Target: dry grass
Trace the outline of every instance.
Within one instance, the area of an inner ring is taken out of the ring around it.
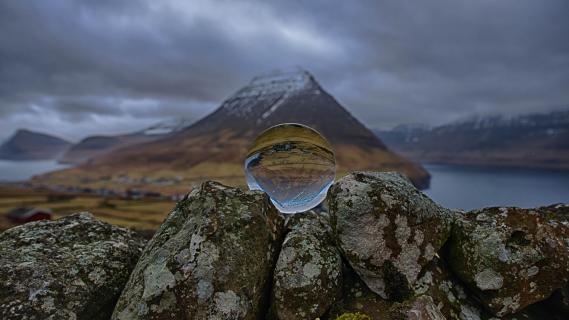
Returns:
[[[134,229],[143,230],[156,229],[162,222],[175,205],[175,201],[165,200],[139,200],[107,199],[102,197],[90,196],[77,196],[71,199],[60,201],[48,201],[48,194],[44,192],[34,192],[29,190],[19,193],[12,189],[8,188],[0,188],[0,231],[15,226],[7,219],[6,214],[11,210],[18,207],[39,207],[52,209],[55,219],[69,215],[77,212],[88,211],[101,220],[117,225]]]

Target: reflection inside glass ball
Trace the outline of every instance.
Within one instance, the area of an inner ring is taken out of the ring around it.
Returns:
[[[245,163],[245,172],[248,186],[252,190],[261,190],[267,193],[277,209],[284,213],[296,213],[306,211],[315,207],[325,199],[328,190],[334,181],[335,173],[335,157],[330,143],[320,134],[316,130],[304,125],[292,123],[286,123],[269,128],[258,136],[248,151]]]

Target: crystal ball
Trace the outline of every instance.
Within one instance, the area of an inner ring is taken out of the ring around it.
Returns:
[[[315,207],[325,199],[328,190],[334,181],[336,168],[334,153],[330,144],[322,135],[315,130],[307,126],[294,123],[286,123],[277,125],[266,130],[260,134],[249,148],[245,162],[245,172],[248,186],[252,190],[261,190],[267,193],[272,202],[279,211],[289,214],[306,211]]]

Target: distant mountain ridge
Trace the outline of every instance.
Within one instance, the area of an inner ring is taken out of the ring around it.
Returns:
[[[43,176],[52,181],[63,181],[72,175],[94,181],[100,178],[95,172],[106,172],[106,179],[116,180],[119,175],[132,182],[133,177],[152,176],[154,180],[163,181],[168,176],[185,181],[198,181],[206,178],[219,180],[227,183],[244,185],[243,162],[248,146],[259,133],[265,129],[280,123],[295,122],[310,126],[321,132],[333,145],[336,155],[339,173],[359,169],[396,170],[405,174],[417,185],[421,187],[428,185],[429,175],[422,167],[388,150],[382,142],[323,89],[311,74],[303,70],[296,70],[292,72],[276,73],[254,78],[251,82],[224,101],[218,109],[185,129],[163,139],[118,149],[104,155],[92,158],[89,162],[76,168]]]
[[[11,137],[0,146],[0,159],[7,160],[48,160],[55,159],[68,149],[72,144],[65,140],[54,136],[25,129],[19,129]]]
[[[117,149],[129,146],[152,141],[160,139],[186,128],[195,122],[189,119],[180,118],[180,119],[165,120],[142,130],[133,133],[111,136],[91,136],[84,139],[71,147],[59,158],[59,162],[69,164],[79,164],[85,162],[94,157],[99,156]]]
[[[433,163],[468,164],[542,168],[569,170],[569,110],[563,110],[546,113],[535,113],[512,117],[498,116],[481,116],[432,128],[424,126],[410,125],[398,126],[391,130],[375,131],[390,148],[417,161]]]

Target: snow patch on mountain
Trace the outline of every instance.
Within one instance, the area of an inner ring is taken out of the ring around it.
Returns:
[[[173,119],[164,121],[156,124],[145,129],[141,132],[145,135],[164,135],[169,134],[180,131],[190,126],[194,121],[190,119],[182,118]]]
[[[308,72],[304,70],[293,70],[295,71],[275,72],[267,75],[256,77],[246,86],[232,96],[223,103],[222,108],[226,110],[228,114],[241,117],[258,117],[258,121],[265,119],[277,110],[283,103],[286,99],[294,94],[310,89],[315,85],[315,81],[312,75]]]

